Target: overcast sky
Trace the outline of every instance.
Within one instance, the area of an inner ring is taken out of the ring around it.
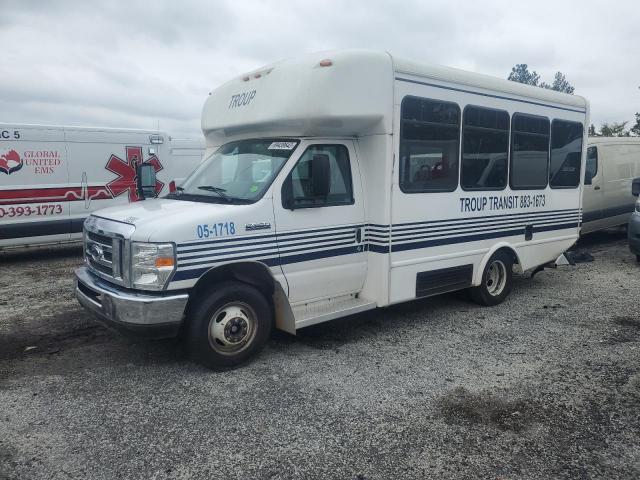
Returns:
[[[493,0],[473,1],[338,1],[326,0],[304,1],[128,1],[121,2],[0,0],[0,122],[153,128],[159,127],[177,136],[197,136],[200,132],[200,112],[208,92],[232,77],[271,62],[305,52],[342,48],[362,48],[387,50],[399,56],[471,70],[506,78],[515,63],[526,63],[550,83],[556,70],[563,71],[577,93],[590,99],[592,122],[598,125],[604,122],[631,120],[640,107],[640,54],[637,46],[640,33],[640,4],[638,0],[600,1],[545,1],[517,2]]]

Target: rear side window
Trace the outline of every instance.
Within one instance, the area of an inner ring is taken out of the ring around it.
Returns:
[[[588,147],[587,152],[585,174],[585,184],[592,184],[592,180],[596,175],[598,171],[598,152],[597,147],[593,146],[592,147]]]
[[[549,183],[552,188],[574,188],[579,185],[583,136],[583,125],[577,122],[572,122],[560,120],[553,120],[551,130],[551,152],[549,178]]]
[[[465,108],[463,122],[463,147],[461,169],[461,187],[466,190],[498,190],[506,187],[507,181],[509,134],[509,112],[499,110],[470,106]]]
[[[290,174],[293,193],[293,200],[295,208],[303,208],[348,205],[354,203],[351,174],[348,150],[344,145],[338,144],[334,145],[315,145],[308,147],[300,158]],[[328,191],[326,184],[321,185],[320,168],[329,170]],[[314,175],[314,166],[317,171]]]
[[[400,170],[400,189],[406,193],[433,192],[449,192],[455,190],[458,184],[459,143],[460,135],[460,107],[454,103],[411,97],[405,97],[402,102],[401,111]]]
[[[515,113],[512,118],[511,152],[510,184],[512,189],[546,189],[548,177],[549,143],[550,123],[547,118],[525,114]]]

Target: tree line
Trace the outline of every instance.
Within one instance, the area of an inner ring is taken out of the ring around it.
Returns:
[[[552,83],[541,81],[540,75],[535,71],[530,71],[527,64],[518,64],[513,67],[511,72],[507,78],[512,81],[570,94],[573,94],[575,89],[568,81],[563,73],[559,71],[555,74]],[[640,113],[635,113],[635,123],[629,127],[630,121],[603,123],[598,130],[595,125],[591,124],[588,130],[589,136],[619,137],[640,136]]]

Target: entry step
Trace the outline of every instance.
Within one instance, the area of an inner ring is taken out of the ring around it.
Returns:
[[[322,322],[376,308],[376,303],[370,300],[349,295],[326,300],[297,305],[292,308],[293,313],[296,321],[296,328],[300,328]]]

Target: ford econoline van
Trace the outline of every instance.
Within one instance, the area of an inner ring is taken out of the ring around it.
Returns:
[[[460,289],[469,289],[475,302],[493,306],[505,300],[512,289],[514,272],[524,272],[552,262],[578,239],[581,220],[585,134],[589,103],[583,98],[446,67],[425,65],[380,52],[340,51],[301,56],[241,74],[211,92],[202,112],[202,127],[210,154],[173,194],[157,199],[95,211],[84,223],[85,266],[77,270],[76,295],[81,304],[107,324],[123,330],[162,336],[182,334],[194,359],[212,368],[235,366],[256,354],[265,344],[273,327],[292,333],[307,326],[364,311]]]

